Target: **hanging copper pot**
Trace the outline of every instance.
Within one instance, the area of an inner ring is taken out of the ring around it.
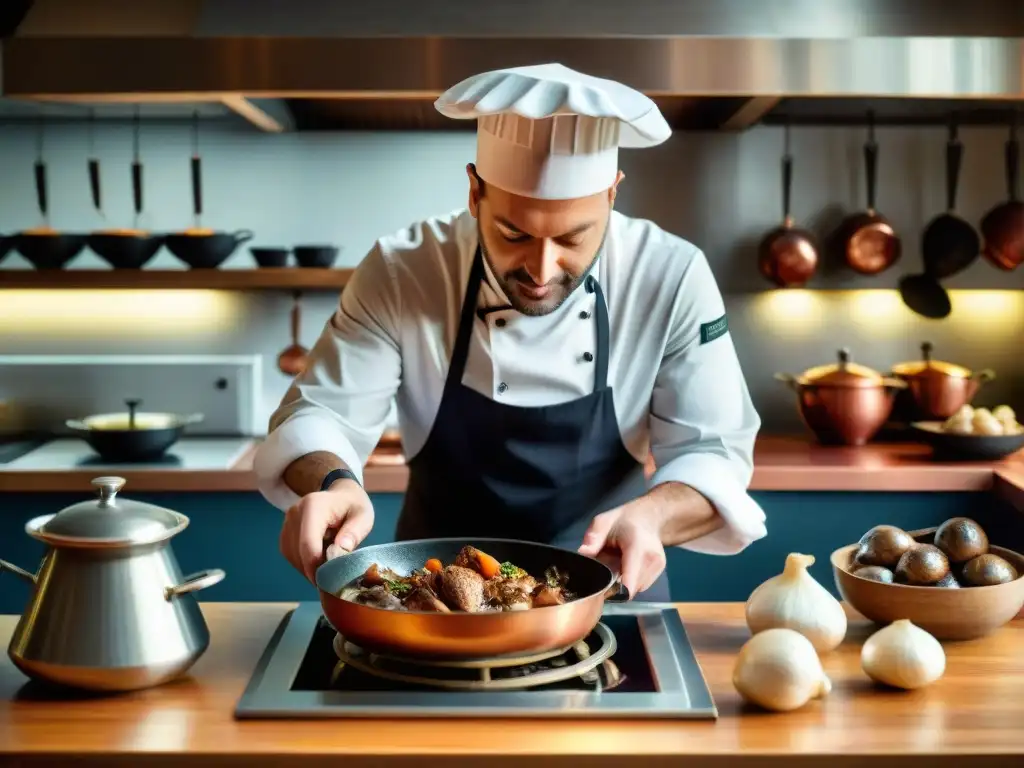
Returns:
[[[862,446],[872,439],[889,417],[893,407],[896,392],[907,387],[907,383],[898,378],[884,377],[875,370],[851,362],[849,349],[842,349],[837,352],[838,363],[815,367],[798,376],[778,373],[775,378],[789,385],[798,395],[798,406],[802,419],[822,444]]]
[[[922,360],[902,363],[892,366],[892,375],[907,382],[909,395],[912,400],[916,419],[927,420],[944,420],[950,417],[966,404],[970,404],[980,387],[986,382],[995,378],[995,373],[989,369],[974,371],[959,365],[932,359],[933,344],[926,341],[921,344]]]
[[[1020,201],[1018,194],[1019,144],[1017,137],[1017,117],[1014,111],[1011,122],[1010,136],[1005,146],[1005,167],[1008,191],[1008,200],[998,205],[985,215],[980,226],[983,238],[982,255],[994,266],[1005,271],[1013,271],[1024,259],[1024,202]]]
[[[278,358],[278,367],[281,372],[289,376],[297,376],[304,370],[307,362],[308,350],[300,342],[301,311],[300,307],[301,293],[296,291],[293,295],[293,306],[291,312],[291,344],[281,352]]]

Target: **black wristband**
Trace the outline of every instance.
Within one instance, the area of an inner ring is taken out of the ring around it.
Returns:
[[[344,479],[350,479],[361,485],[356,475],[348,469],[341,468],[333,470],[326,475],[321,485],[320,491],[327,491],[337,480]]]

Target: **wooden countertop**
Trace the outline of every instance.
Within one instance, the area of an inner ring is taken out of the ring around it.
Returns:
[[[730,683],[735,653],[748,637],[741,604],[681,604],[679,609],[720,713],[718,722],[542,720],[414,720],[234,721],[233,709],[275,627],[291,605],[208,603],[202,605],[213,635],[210,648],[185,679],[155,689],[108,699],[50,701],[17,697],[25,680],[4,656],[0,664],[0,765],[70,764],[75,765],[175,765],[302,766],[473,766],[538,765],[637,766],[685,765],[689,768],[747,765],[766,768],[869,765],[875,768],[1024,765],[1024,616],[982,640],[946,645],[947,671],[942,681],[914,693],[875,688],[859,669],[859,648],[873,627],[854,618],[845,644],[822,660],[834,688],[827,698],[791,714],[764,713],[744,706]],[[16,618],[0,616],[0,642],[7,643]]]
[[[938,491],[945,492],[994,490],[1024,511],[1024,452],[1001,462],[973,462],[945,463],[933,461],[928,446],[910,443],[876,443],[861,448],[821,446],[804,437],[765,436],[758,439],[755,451],[755,470],[750,489],[762,491]],[[121,472],[134,491],[220,492],[256,490],[252,464],[257,442],[229,470],[145,470]],[[0,472],[0,492],[88,491],[96,470]],[[366,488],[372,492],[404,492],[409,477],[399,442],[384,440],[373,453],[364,471]]]

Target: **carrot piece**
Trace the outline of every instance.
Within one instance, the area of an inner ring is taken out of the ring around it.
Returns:
[[[479,550],[474,550],[476,557],[476,563],[478,572],[486,579],[491,579],[497,577],[500,573],[500,563],[493,557]]]
[[[435,573],[439,573],[443,570],[443,566],[440,560],[436,558],[431,558],[426,561],[425,565],[425,569],[430,572]]]

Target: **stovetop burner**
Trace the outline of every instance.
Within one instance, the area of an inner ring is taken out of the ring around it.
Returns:
[[[369,652],[346,640],[339,634],[333,639],[333,648],[339,659],[331,677],[331,687],[345,686],[342,676],[348,668],[391,681],[445,689],[483,691],[526,689],[578,678],[587,684],[606,691],[622,685],[623,677],[610,657],[617,649],[616,637],[605,624],[599,623],[591,635],[572,646],[532,655],[459,661],[415,659]]]
[[[601,622],[583,643],[551,655],[470,664],[432,663],[375,655],[344,641],[323,617],[319,603],[304,603],[286,616],[271,639],[235,710],[237,718],[442,717],[587,717],[715,719],[717,711],[676,609],[668,605],[633,603],[606,605]]]

